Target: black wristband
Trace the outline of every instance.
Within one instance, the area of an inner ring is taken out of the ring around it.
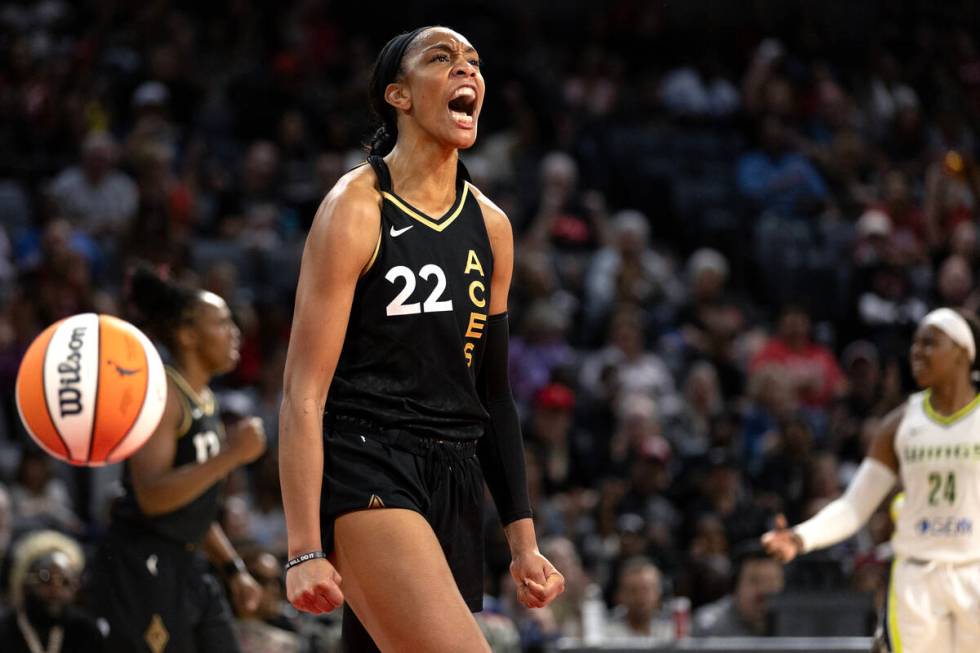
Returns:
[[[284,566],[284,570],[288,572],[291,568],[314,559],[327,559],[327,554],[322,551],[312,551],[296,557],[288,561]]]
[[[247,568],[244,562],[241,558],[236,556],[236,557],[222,565],[222,572],[225,577],[230,577],[238,573],[247,573]]]

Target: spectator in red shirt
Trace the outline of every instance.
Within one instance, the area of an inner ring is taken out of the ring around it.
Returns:
[[[810,340],[810,316],[806,309],[798,305],[789,304],[781,310],[776,334],[768,340],[751,361],[750,373],[769,365],[782,368],[784,375],[792,385],[801,404],[813,408],[824,408],[845,390],[845,378],[832,352],[826,347]]]

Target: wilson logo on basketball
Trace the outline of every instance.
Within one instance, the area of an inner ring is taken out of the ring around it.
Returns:
[[[112,316],[87,313],[70,316],[48,327],[31,344],[20,363],[15,389],[18,412],[28,433],[49,454],[72,464],[94,466],[115,463],[126,459],[144,444],[159,423],[167,397],[166,375],[158,353],[152,343],[133,325]]]
[[[81,350],[84,345],[85,326],[73,328],[68,346],[70,352],[63,362],[59,363],[57,367],[60,385],[58,392],[59,408],[62,417],[80,414],[82,411],[81,390],[77,387],[81,380]]]

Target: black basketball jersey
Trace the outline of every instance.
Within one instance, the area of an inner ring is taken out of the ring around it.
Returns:
[[[129,464],[125,462],[123,474],[124,495],[113,506],[113,520],[128,526],[151,531],[174,540],[195,544],[200,543],[219,511],[220,480],[195,499],[171,512],[152,516],[144,514],[136,499],[132,484]],[[201,395],[196,394],[179,372],[168,366],[165,371],[178,389],[183,407],[183,421],[179,430],[173,467],[179,467],[189,464],[200,464],[219,454],[224,440],[224,433],[213,394],[207,387]]]
[[[344,344],[328,395],[327,414],[367,420],[383,428],[407,430],[420,436],[448,439],[476,439],[482,435],[489,417],[477,394],[476,378],[484,348],[484,333],[489,310],[493,257],[483,214],[461,162],[457,170],[456,200],[444,216],[434,218],[426,215],[393,193],[389,170],[380,156],[367,159],[377,174],[383,198],[380,238],[372,262],[357,284]]]

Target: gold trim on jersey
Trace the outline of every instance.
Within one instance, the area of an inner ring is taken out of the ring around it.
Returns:
[[[931,403],[931,389],[927,389],[924,393],[923,398],[923,412],[933,421],[944,426],[949,426],[965,417],[980,405],[980,394],[978,394],[967,404],[952,414],[948,415],[943,415],[935,411]]]
[[[362,277],[371,269],[377,258],[379,254],[382,239],[383,227],[379,232],[379,233],[375,248],[371,258],[362,270],[359,276]]]
[[[463,189],[459,200],[458,205],[454,211],[439,221],[435,221],[425,215],[418,212],[406,204],[400,199],[391,193],[386,191],[382,192],[383,197],[391,202],[405,214],[437,232],[441,232],[447,228],[460,214],[466,202],[470,186],[469,182],[464,182]]]
[[[182,416],[181,423],[177,429],[176,436],[178,440],[185,436],[189,431],[193,423],[193,408],[190,400],[186,395],[182,394],[180,396],[180,400],[182,407]]]
[[[167,373],[177,386],[183,391],[193,404],[207,415],[213,415],[216,409],[216,404],[213,393],[205,386],[205,394],[199,395],[192,389],[190,385],[177,369],[167,365],[165,369]]]

